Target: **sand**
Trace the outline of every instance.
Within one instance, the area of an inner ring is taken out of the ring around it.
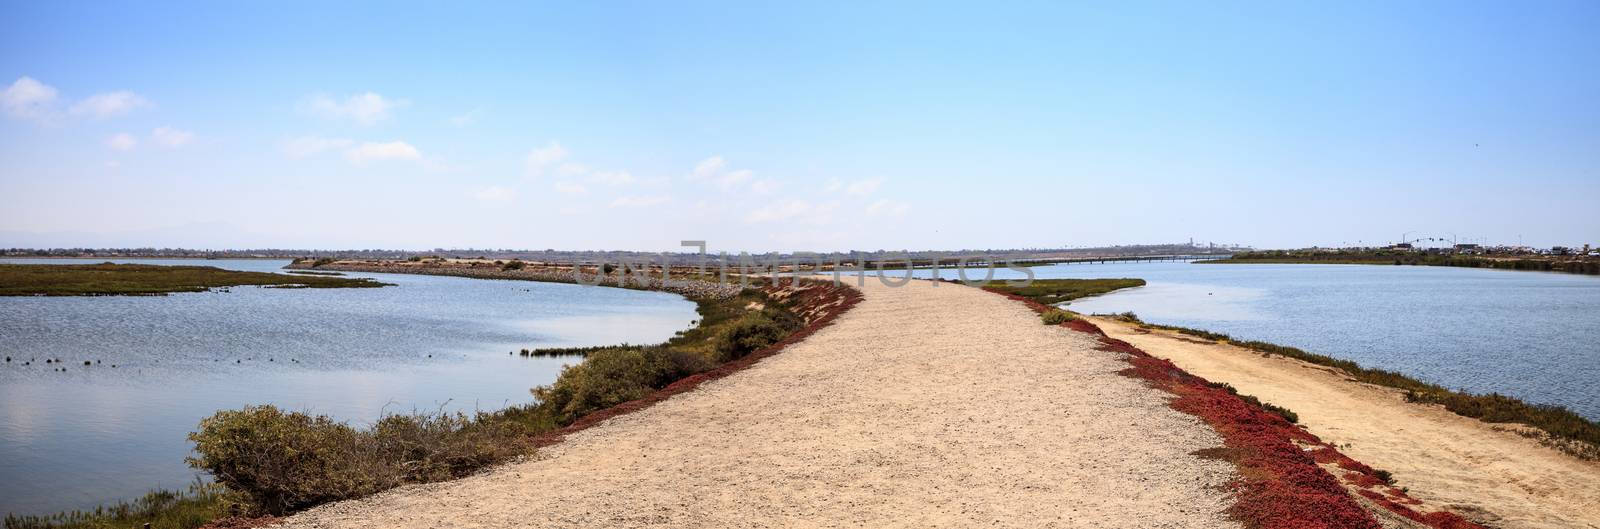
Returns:
[[[903,288],[888,288],[869,278],[862,302],[828,327],[741,372],[575,434],[531,458],[457,481],[401,488],[369,498],[326,505],[286,519],[287,527],[823,527],[1237,527],[1222,512],[1232,503],[1221,487],[1232,479],[1232,465],[1190,455],[1197,450],[1219,446],[1221,440],[1203,424],[1166,406],[1167,395],[1116,373],[1127,366],[1113,353],[1097,351],[1091,336],[1044,324],[1023,304],[965,286],[916,281]]]
[[[1440,407],[1407,403],[1399,390],[1355,382],[1332,369],[1282,357],[1269,358],[1242,348],[1214,343],[1166,331],[1147,331],[1113,320],[1095,317],[1092,321],[1109,334],[1205,379],[1229,383],[1242,392],[1297,412],[1303,425],[1312,433],[1339,446],[1344,453],[1372,467],[1391,471],[1399,485],[1432,507],[1442,507],[1505,528],[1600,528],[1600,463],[1582,461],[1501,427],[1456,415]]]

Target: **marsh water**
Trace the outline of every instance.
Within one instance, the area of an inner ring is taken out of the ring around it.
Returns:
[[[552,381],[569,358],[523,358],[507,353],[520,348],[662,342],[697,318],[694,303],[673,294],[574,285],[415,275],[351,273],[351,277],[372,277],[397,286],[365,289],[275,289],[236,287],[223,292],[174,294],[162,297],[0,297],[0,356],[11,356],[11,363],[0,362],[0,513],[41,514],[134,498],[154,487],[181,489],[197,475],[182,462],[191,451],[185,435],[216,410],[261,403],[324,414],[356,424],[370,423],[384,412],[491,410],[532,401],[529,388]],[[288,261],[246,260],[138,260],[142,263],[200,265],[240,270],[277,271]],[[28,263],[84,263],[78,260],[17,260]]]
[[[1148,285],[1073,302],[1068,307],[1084,314],[1133,312],[1146,321],[1226,333],[1234,337],[1287,345],[1409,375],[1417,379],[1479,393],[1498,392],[1536,403],[1563,405],[1592,419],[1600,419],[1600,277],[1557,273],[1423,266],[1260,264],[1202,264],[1178,262],[1106,264],[1065,264],[1031,268],[1036,278],[1143,278]],[[1018,271],[997,268],[995,279],[1021,278]],[[980,270],[967,272],[970,279],[983,277]],[[940,276],[955,279],[954,271],[943,270]],[[931,276],[932,270],[919,270],[918,276]]]

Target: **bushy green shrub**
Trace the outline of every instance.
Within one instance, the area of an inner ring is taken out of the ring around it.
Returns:
[[[1067,311],[1056,309],[1051,309],[1041,314],[1041,319],[1045,325],[1060,325],[1076,319],[1076,316]]]
[[[389,415],[379,420],[369,433],[385,463],[398,466],[406,482],[431,482],[455,478],[524,453],[528,446],[522,442],[524,436],[534,434],[535,430],[522,422],[508,419],[503,414],[482,414],[475,419],[464,414],[429,414]]]
[[[249,495],[255,505],[269,513],[276,514],[329,501],[368,494],[400,484],[401,474],[396,467],[384,464],[375,444],[362,441],[360,432],[324,416],[312,416],[298,412],[286,413],[270,405],[223,411],[201,421],[199,430],[190,434],[197,456],[187,460],[192,467],[204,470],[230,489]]]
[[[803,324],[791,312],[768,308],[747,314],[728,326],[717,339],[714,349],[720,363],[741,358],[781,340]]]
[[[523,269],[525,267],[525,263],[519,260],[514,260],[507,262],[502,265],[502,270],[506,271],[519,270]]]
[[[534,389],[533,393],[540,401],[540,407],[560,424],[568,424],[590,412],[646,396],[653,391],[686,376],[709,369],[711,365],[706,359],[691,353],[676,352],[662,347],[646,348],[613,348],[590,352],[582,363],[565,367],[554,383]]]
[[[263,512],[278,514],[327,502],[367,495],[408,482],[430,482],[458,477],[526,452],[529,446],[525,441],[537,429],[532,421],[521,420],[515,413],[500,412],[472,417],[462,414],[416,414],[384,416],[372,429],[358,430],[325,416],[283,411],[270,406],[251,406],[238,411],[222,411],[202,421],[199,430],[190,434],[197,456],[188,459],[189,465],[206,471],[227,488],[247,496],[251,504]]]

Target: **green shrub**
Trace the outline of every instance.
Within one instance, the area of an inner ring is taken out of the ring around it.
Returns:
[[[399,484],[402,476],[398,468],[384,463],[374,443],[363,442],[361,433],[328,417],[284,412],[269,405],[220,412],[202,421],[199,430],[190,434],[197,456],[186,459],[192,467],[204,470],[230,489],[248,495],[255,505],[269,513],[276,514],[321,503],[373,493]]]
[[[507,262],[502,266],[502,270],[507,271],[516,270],[520,270],[525,267],[525,263],[519,260],[514,260]]]
[[[1060,325],[1076,319],[1076,316],[1067,311],[1056,309],[1051,309],[1041,314],[1041,319],[1045,325]]]
[[[802,326],[797,317],[788,312],[772,308],[768,308],[761,311],[747,314],[727,327],[717,339],[714,349],[720,363],[741,358],[781,340],[789,334]]]
[[[507,419],[499,414],[481,414],[475,419],[464,414],[432,414],[388,415],[376,423],[370,433],[384,462],[398,467],[403,473],[403,479],[408,482],[431,482],[461,477],[480,469],[525,453],[528,446],[521,441],[536,431],[521,422]]]
[[[711,365],[705,358],[689,353],[677,352],[661,347],[646,348],[613,348],[590,352],[582,363],[565,367],[554,383],[534,389],[533,394],[539,399],[541,408],[559,424],[569,424],[588,413],[642,397],[683,377],[709,369]]]

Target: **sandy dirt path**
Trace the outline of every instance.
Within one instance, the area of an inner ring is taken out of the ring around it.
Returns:
[[[1025,305],[966,286],[915,281],[903,288],[887,288],[869,277],[862,302],[825,329],[744,371],[573,435],[530,459],[458,481],[401,488],[369,498],[319,507],[285,520],[288,527],[826,527],[1237,527],[1222,514],[1232,501],[1219,487],[1231,480],[1232,465],[1191,455],[1196,450],[1220,445],[1220,438],[1195,419],[1167,408],[1165,394],[1115,373],[1127,366],[1082,333],[1044,325]]]
[[[1401,391],[1355,382],[1332,369],[1278,356],[1269,358],[1246,349],[1214,343],[1166,331],[1146,331],[1111,319],[1090,319],[1112,337],[1126,341],[1156,357],[1167,359],[1186,371],[1213,381],[1227,382],[1242,392],[1297,412],[1303,425],[1312,433],[1339,446],[1344,453],[1372,467],[1392,471],[1398,486],[1408,487],[1412,497],[1508,528],[1600,528],[1600,463],[1581,461],[1499,427],[1456,415],[1440,407],[1406,403]]]

